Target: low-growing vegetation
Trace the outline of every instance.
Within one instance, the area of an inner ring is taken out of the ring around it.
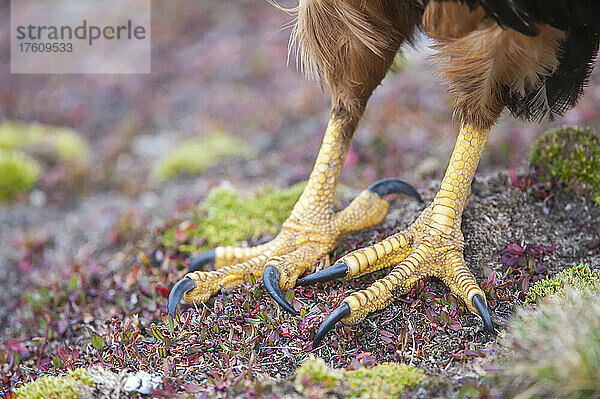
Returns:
[[[75,399],[81,397],[81,391],[87,386],[93,386],[92,378],[88,374],[86,369],[78,368],[70,371],[64,376],[59,377],[55,376],[45,376],[26,384],[15,391],[16,398],[21,399]]]
[[[19,151],[9,151],[0,149],[0,202],[8,203],[12,201],[21,194],[29,191],[35,184],[39,178],[40,170],[40,166],[34,159]]]
[[[538,141],[530,159],[533,165],[539,165],[545,168],[552,178],[557,179],[567,184],[581,184],[595,193],[595,200],[600,206],[600,137],[593,129],[582,129],[574,127],[566,127],[561,129],[551,130],[545,133]]]
[[[334,393],[339,396],[378,399],[397,397],[408,387],[416,386],[426,378],[423,371],[414,367],[399,363],[384,363],[369,367],[360,367],[355,370],[334,369],[327,366],[322,359],[310,356],[301,367],[296,370],[295,385],[297,390],[303,393],[308,397],[325,397],[327,393]]]
[[[88,163],[90,154],[89,146],[85,139],[74,130],[66,127],[47,125],[36,123],[29,123],[10,121],[5,121],[0,124],[0,149],[9,150],[21,150],[36,156],[44,158],[54,162],[75,163]]]
[[[526,303],[536,303],[541,299],[550,296],[564,297],[567,290],[577,290],[581,292],[600,293],[600,272],[595,269],[591,269],[589,265],[585,264],[581,264],[562,271],[553,276],[536,282],[527,290],[526,299]]]
[[[19,294],[18,310],[11,318],[11,338],[0,349],[0,387],[4,394],[45,377],[68,378],[70,370],[100,365],[110,374],[146,372],[162,381],[152,393],[156,398],[190,394],[211,397],[248,397],[266,395],[320,397],[328,393],[340,397],[451,396],[472,391],[479,395],[522,384],[507,378],[492,386],[478,375],[449,383],[496,357],[498,345],[482,329],[480,318],[470,313],[465,304],[435,278],[420,279],[410,292],[356,326],[338,325],[329,332],[321,347],[312,349],[312,340],[323,319],[351,292],[366,287],[389,272],[389,268],[349,281],[337,281],[289,290],[286,297],[300,313],[299,317],[289,316],[270,298],[260,282],[252,281],[236,289],[224,290],[202,306],[181,305],[173,318],[163,313],[170,288],[184,275],[193,253],[220,245],[255,244],[277,233],[304,188],[304,183],[285,189],[270,188],[247,196],[223,185],[213,190],[199,206],[194,200],[178,203],[176,209],[161,219],[144,218],[131,209],[111,228],[108,256],[65,265],[58,273],[46,273],[46,255],[54,245],[49,234],[31,234],[18,241],[20,273],[28,277]],[[487,299],[497,331],[502,334],[514,309],[525,304],[536,290],[538,297],[561,290],[564,285],[577,286],[577,281],[596,281],[595,264],[581,265],[567,272],[557,274],[569,249],[561,247],[562,242],[546,242],[545,236],[517,229],[502,236],[502,246],[471,225],[465,225],[467,247],[486,255],[480,270],[473,269]],[[507,181],[504,175],[491,183],[475,182],[474,207],[491,201],[505,212],[497,219],[523,218],[554,227],[553,215],[538,212],[543,198],[495,184]],[[403,229],[422,209],[402,198],[390,201],[393,220],[344,239],[331,255],[334,259]],[[547,191],[546,195],[560,197],[557,191]],[[342,198],[347,203],[353,196],[349,193]],[[488,195],[482,202],[476,194]],[[559,184],[550,190],[564,190]],[[432,190],[423,192],[431,198]]]
[[[87,141],[74,130],[66,127],[10,121],[5,121],[0,124],[0,202],[12,202],[23,194],[29,192],[37,183],[40,188],[51,191],[62,191],[77,188],[82,184],[90,165],[90,151]]]
[[[167,180],[182,175],[188,175],[195,176],[200,174],[208,168],[229,157],[253,158],[257,152],[256,148],[249,143],[245,143],[219,132],[215,132],[205,137],[195,138],[183,142],[174,150],[161,159],[159,161],[153,171],[154,176],[160,180]]]
[[[216,188],[209,193],[203,204],[193,218],[186,223],[167,229],[163,234],[162,239],[165,246],[170,247],[177,246],[181,252],[188,253],[200,250],[212,249],[216,245],[238,245],[248,237],[256,237],[262,234],[275,235],[290,214],[306,183],[299,183],[288,188],[280,189],[269,187],[251,197],[242,195],[232,188]]]
[[[514,354],[508,357],[500,372],[502,384],[508,397],[531,398],[553,397],[558,398],[594,398],[600,395],[600,312],[600,301],[596,295],[591,295],[567,288],[563,298],[553,297],[541,302],[537,310],[520,310],[511,324],[512,340],[510,346]]]

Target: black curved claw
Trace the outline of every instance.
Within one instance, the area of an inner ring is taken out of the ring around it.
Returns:
[[[268,292],[273,299],[285,310],[295,316],[300,315],[285,299],[281,291],[280,285],[279,281],[280,275],[279,271],[273,266],[268,266],[264,268],[262,280]]]
[[[334,327],[335,324],[344,318],[350,315],[350,308],[348,304],[344,303],[335,310],[323,321],[318,330],[313,340],[312,348],[315,349],[319,346],[323,338],[330,329]]]
[[[406,182],[400,179],[396,178],[386,178],[388,179],[383,179],[376,182],[366,189],[377,194],[382,197],[388,194],[401,193],[412,197],[419,201],[420,203],[424,202],[421,196],[418,192],[413,186]]]
[[[307,276],[297,282],[296,286],[305,286],[317,283],[318,282],[325,282],[340,278],[346,277],[348,272],[348,267],[345,263],[342,262],[334,264],[334,265]]]
[[[170,292],[168,300],[168,313],[174,316],[175,311],[184,294],[190,290],[195,288],[195,283],[191,278],[185,277],[177,282]]]
[[[485,329],[493,336],[496,335],[494,327],[487,307],[484,299],[478,294],[473,296],[472,302],[474,306],[477,310],[481,318],[482,318]]]
[[[195,258],[194,258],[190,264],[188,272],[194,272],[199,270],[205,265],[211,262],[214,262],[215,258],[215,249],[204,252]]]

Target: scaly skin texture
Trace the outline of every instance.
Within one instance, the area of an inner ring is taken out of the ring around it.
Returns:
[[[195,288],[184,295],[184,300],[189,303],[203,303],[219,291],[221,287],[232,288],[249,280],[251,275],[260,278],[266,266],[274,266],[280,271],[280,285],[282,289],[288,289],[294,286],[298,277],[308,270],[313,270],[316,264],[324,255],[328,262],[328,255],[343,237],[362,229],[380,224],[387,214],[388,203],[376,194],[365,190],[344,210],[336,212],[334,205],[334,192],[357,121],[346,114],[338,115],[334,112],[326,131],[321,148],[306,187],[288,219],[283,223],[281,232],[269,243],[251,248],[220,247],[215,250],[215,272],[192,272],[185,276],[195,281]]]
[[[407,294],[419,279],[429,275],[440,278],[453,292],[464,300],[471,312],[477,313],[472,301],[474,295],[478,294],[485,298],[484,294],[477,284],[474,277],[465,264],[463,256],[464,239],[460,228],[462,214],[470,193],[470,186],[487,138],[488,131],[480,131],[470,126],[462,126],[450,162],[440,188],[433,201],[409,228],[391,236],[372,246],[354,251],[339,260],[348,266],[348,278],[353,278],[392,265],[397,265],[387,276],[377,281],[366,289],[356,292],[343,300],[351,309],[351,314],[342,320],[346,324],[355,324],[362,320],[368,313],[384,308],[397,295]]]

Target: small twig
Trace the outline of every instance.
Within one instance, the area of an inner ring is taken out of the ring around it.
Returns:
[[[412,332],[413,328],[410,319],[407,319],[412,336],[412,343],[413,343],[412,347],[411,356],[408,364],[409,366],[412,365],[413,359],[416,349],[416,345],[414,337],[414,332]]]

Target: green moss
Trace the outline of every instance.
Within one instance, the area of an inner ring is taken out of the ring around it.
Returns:
[[[85,369],[79,368],[69,371],[68,375],[59,377],[51,376],[47,376],[39,378],[22,386],[15,391],[17,398],[38,399],[68,399],[81,397],[81,390],[87,386],[93,386],[93,380]]]
[[[565,297],[565,290],[570,288],[585,292],[600,293],[600,271],[591,269],[588,264],[581,264],[564,270],[551,277],[538,281],[528,289],[526,296],[526,302],[531,303],[535,303],[539,298],[543,298],[550,295],[561,297]]]
[[[513,337],[509,345],[510,353],[500,371],[500,384],[506,392],[506,397],[513,397],[517,392],[521,398],[596,398],[600,396],[600,298],[574,290],[567,289],[563,298],[553,297],[540,303],[536,310],[520,310],[509,326]]]
[[[531,155],[531,163],[535,165],[541,165],[549,172],[552,177],[565,183],[570,184],[578,182],[594,192],[595,201],[600,204],[600,137],[591,129],[580,129],[573,127],[548,131],[538,141],[534,150]]]
[[[14,200],[18,195],[31,189],[38,179],[40,172],[40,165],[32,158],[19,151],[8,151],[0,149],[0,202],[8,203]]]
[[[403,392],[406,387],[414,386],[422,382],[425,377],[424,372],[420,369],[405,364],[393,363],[385,363],[377,365],[369,369],[363,368],[356,370],[343,372],[350,387],[349,397],[372,398],[385,398],[396,397]]]
[[[55,149],[59,159],[66,162],[76,162],[83,159],[87,159],[89,155],[89,148],[87,143],[78,133],[71,129],[61,128],[57,128],[53,135],[53,141]]]
[[[157,164],[152,174],[160,180],[167,180],[182,174],[193,175],[199,175],[209,167],[214,165],[226,157],[236,156],[250,158],[256,155],[256,149],[248,143],[242,142],[219,132],[215,132],[207,137],[195,138],[184,142],[176,149],[161,159]]]
[[[368,369],[364,368],[349,371],[331,368],[326,365],[324,361],[311,355],[297,371],[295,382],[297,391],[310,394],[306,396],[322,395],[327,392],[334,392],[341,393],[345,397],[373,398],[374,399],[396,397],[403,392],[406,387],[414,386],[424,381],[425,375],[422,370],[408,365],[395,363],[384,363]]]
[[[301,392],[315,388],[329,392],[333,391],[339,388],[344,378],[343,372],[339,370],[328,367],[322,359],[310,355],[301,367],[297,369],[295,383],[296,389]]]
[[[90,151],[87,142],[73,129],[36,123],[25,123],[10,121],[5,121],[0,124],[0,149],[9,150],[21,150],[34,153],[38,152],[56,158],[59,162],[74,163],[86,163],[89,159]]]
[[[238,245],[249,236],[257,236],[261,234],[276,234],[280,229],[282,224],[290,214],[306,183],[300,183],[285,189],[268,188],[252,197],[246,198],[238,194],[235,190],[227,188],[218,188],[211,191],[203,204],[204,212],[204,217],[197,222],[197,229],[193,235],[199,240],[207,239],[200,249],[189,245],[180,245],[179,250],[183,252],[192,252],[198,249],[205,250],[210,249],[217,245]],[[175,228],[166,231],[162,242],[167,246],[175,246]]]

